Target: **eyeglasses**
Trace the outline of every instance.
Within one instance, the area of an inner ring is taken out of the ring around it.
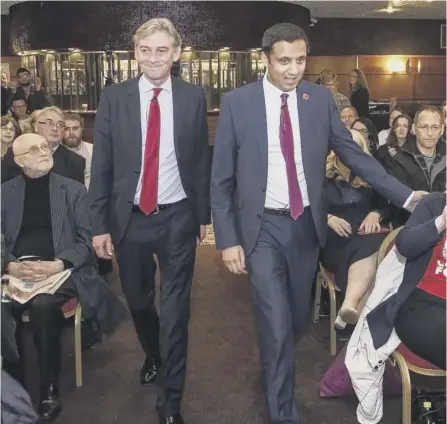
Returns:
[[[16,130],[14,127],[9,127],[3,126],[5,127],[1,127],[1,130],[6,132],[7,131],[14,132],[15,134]]]
[[[65,128],[65,123],[61,121],[55,122],[51,120],[47,120],[45,121],[38,121],[39,124],[45,125],[52,128],[56,127],[56,128],[60,130]]]
[[[14,156],[18,157],[16,156],[21,156],[29,153],[29,154],[33,156],[37,156],[40,152],[41,149],[44,153],[47,153],[51,151],[51,147],[46,143],[42,143],[40,146],[36,145],[31,146],[28,151]]]
[[[364,135],[369,135],[369,133],[368,129],[364,128],[365,129],[355,129]]]
[[[430,128],[432,132],[437,132],[441,130],[441,126],[437,125],[432,125],[431,127],[428,125],[416,125],[417,128],[424,132],[427,132]]]

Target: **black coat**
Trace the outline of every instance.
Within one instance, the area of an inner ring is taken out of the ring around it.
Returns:
[[[359,117],[369,117],[369,94],[368,90],[362,87],[358,87],[356,90],[351,91],[350,100],[352,106],[357,110]]]
[[[397,292],[370,312],[367,316],[367,320],[376,350],[388,341],[394,327],[394,323],[399,310],[417,286],[424,274],[430,262],[434,248],[441,239],[444,233],[439,234],[435,224],[435,219],[441,215],[446,204],[446,198],[445,193],[432,193],[422,199],[396,238],[396,246],[400,254],[407,258],[402,282]]]
[[[54,165],[51,171],[57,174],[77,181],[84,184],[85,158],[67,148],[61,143],[53,154]],[[2,184],[22,174],[21,169],[15,162],[12,148],[9,148],[6,153],[2,161],[1,172],[1,182]]]
[[[27,107],[27,113],[30,114],[36,110],[39,110],[52,105],[52,101],[47,94],[42,88],[38,92],[32,86],[29,95],[27,99],[24,89],[20,86],[18,86],[14,89],[10,90],[10,93],[8,101],[9,106],[13,106],[12,105],[14,98],[22,98],[26,99]]]

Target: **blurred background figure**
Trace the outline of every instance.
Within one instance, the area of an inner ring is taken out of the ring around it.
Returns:
[[[359,117],[369,117],[369,90],[366,78],[362,71],[358,69],[353,69],[349,74],[348,80],[350,91],[350,101],[353,107],[357,110]]]
[[[2,160],[7,150],[11,147],[13,142],[15,138],[19,136],[21,132],[20,128],[17,122],[13,117],[9,116],[2,116],[1,119],[1,157]]]
[[[336,104],[340,112],[344,107],[351,105],[350,101],[347,97],[342,94],[338,92],[339,83],[339,79],[337,74],[335,74],[332,70],[328,69],[323,69],[320,74],[320,80],[322,85],[329,89],[332,93]]]

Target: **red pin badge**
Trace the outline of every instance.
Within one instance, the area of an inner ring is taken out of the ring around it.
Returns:
[[[303,96],[303,100],[308,100],[309,99],[309,95],[306,93],[304,93]]]

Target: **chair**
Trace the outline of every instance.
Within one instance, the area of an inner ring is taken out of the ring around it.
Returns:
[[[337,351],[337,343],[335,327],[335,322],[337,313],[336,300],[336,293],[337,288],[333,274],[328,271],[319,263],[320,270],[317,276],[315,297],[314,304],[314,311],[313,313],[314,317],[313,321],[315,323],[319,322],[320,313],[321,295],[322,286],[329,291],[330,307],[330,351],[331,355],[335,356]]]
[[[398,365],[402,380],[402,424],[411,424],[412,420],[411,381],[410,371],[424,376],[445,377],[447,373],[414,354],[405,345],[401,344],[392,355],[392,362]],[[395,245],[395,239],[402,227],[400,227],[389,234],[383,242],[379,251],[378,260],[378,266],[382,261]]]
[[[62,306],[62,310],[65,320],[74,316],[74,327],[75,349],[75,365],[76,387],[82,387],[83,383],[82,368],[82,347],[81,334],[82,312],[82,308],[80,304],[77,299],[73,298],[67,302]],[[22,318],[23,322],[29,322],[29,315],[25,312]]]

